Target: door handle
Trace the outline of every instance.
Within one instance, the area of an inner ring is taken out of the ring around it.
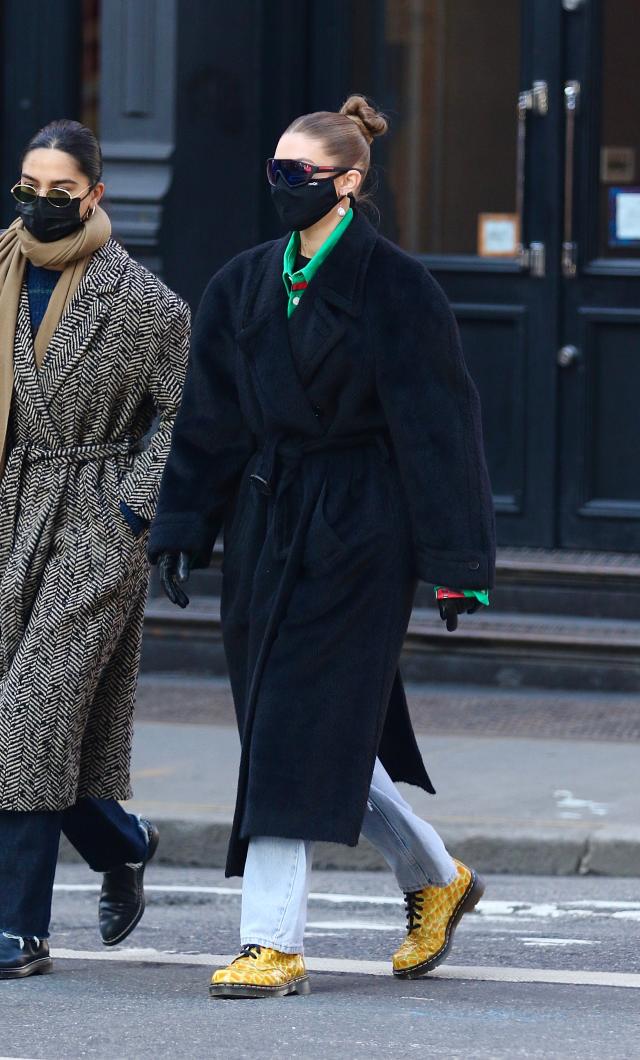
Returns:
[[[545,249],[542,243],[532,243],[530,247],[525,247],[522,241],[524,218],[527,144],[527,116],[529,112],[545,117],[548,112],[548,85],[546,81],[534,81],[531,89],[522,91],[518,94],[517,109],[516,188],[516,212],[518,228],[518,242],[517,255],[521,265],[529,270],[534,277],[545,277]]]
[[[557,362],[560,367],[565,369],[576,365],[580,360],[580,350],[574,345],[568,344],[563,346],[558,350],[557,357]]]
[[[564,184],[564,236],[562,246],[561,265],[563,276],[570,279],[575,277],[577,269],[577,244],[574,239],[573,227],[574,199],[575,137],[576,117],[579,104],[581,87],[579,82],[575,80],[565,82],[564,91],[565,119],[565,161]]]

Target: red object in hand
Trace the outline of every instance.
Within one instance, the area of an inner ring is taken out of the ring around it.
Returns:
[[[458,624],[458,615],[464,613],[473,613],[479,606],[478,601],[468,597],[464,593],[446,588],[438,588],[436,592],[436,598],[439,608],[441,619],[446,622],[446,627],[449,632],[456,631]]]

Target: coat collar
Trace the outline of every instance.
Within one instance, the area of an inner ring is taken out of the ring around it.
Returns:
[[[326,301],[353,316],[358,316],[362,311],[366,276],[372,251],[378,237],[377,232],[358,209],[354,207],[355,217],[317,275],[318,285],[318,295]],[[310,293],[307,289],[305,296]]]
[[[39,385],[47,401],[51,401],[74,367],[84,356],[100,323],[111,310],[115,294],[121,282],[122,275],[130,259],[126,251],[114,240],[109,240],[105,245],[93,254],[85,273],[71,302],[54,333],[38,375]]]
[[[288,237],[272,244],[263,257],[261,270],[245,305],[238,340],[253,367],[262,401],[269,418],[277,422],[285,409],[296,411],[289,415],[288,429],[316,435],[323,433],[317,415],[305,390],[318,368],[345,333],[348,317],[357,317],[363,310],[366,275],[372,251],[378,237],[376,231],[356,209],[356,216],[312,280],[292,317],[287,321],[287,298],[282,279],[282,264]],[[292,355],[292,342],[295,349],[295,361]]]
[[[354,205],[354,218],[311,281],[294,316],[300,313],[304,304],[319,297],[353,316],[361,314],[366,275],[372,250],[379,234]],[[242,321],[241,332],[260,324],[267,317],[280,314],[281,307],[286,301],[282,277],[283,260],[290,236],[273,242],[263,259],[263,268],[253,293],[245,308]]]

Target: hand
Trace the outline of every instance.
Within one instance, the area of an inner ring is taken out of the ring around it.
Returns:
[[[446,622],[446,627],[449,632],[456,631],[458,624],[458,616],[464,613],[471,614],[478,610],[481,605],[476,597],[467,597],[462,593],[448,589],[438,589],[436,596],[439,608],[441,619]]]
[[[164,550],[158,557],[158,566],[160,581],[164,591],[172,603],[184,609],[189,605],[189,598],[181,587],[188,582],[190,571],[190,557],[187,553],[182,551],[178,553]]]

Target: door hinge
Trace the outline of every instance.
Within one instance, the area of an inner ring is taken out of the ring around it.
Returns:
[[[523,247],[520,252],[519,259],[521,266],[529,271],[531,275],[536,278],[544,278],[546,274],[546,249],[544,243],[535,241],[531,243],[528,247]]]

